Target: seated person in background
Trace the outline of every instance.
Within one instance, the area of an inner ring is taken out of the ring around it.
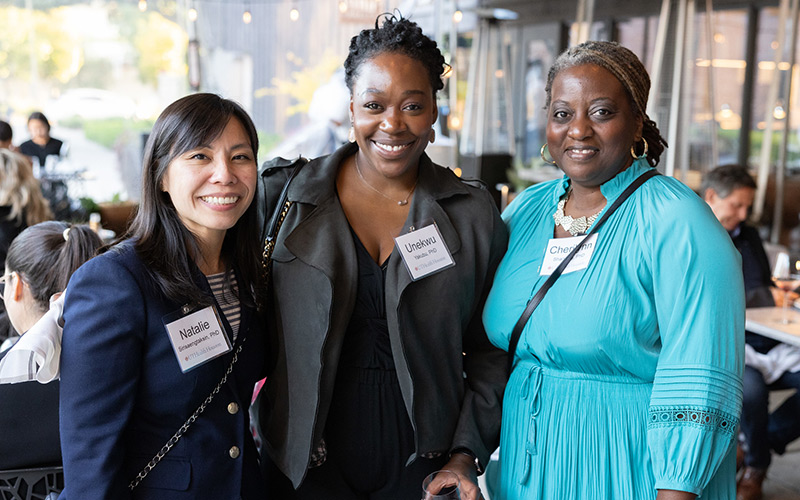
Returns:
[[[5,149],[14,150],[12,142],[13,135],[13,131],[11,127],[7,122],[0,120],[0,149]]]
[[[60,156],[63,142],[50,136],[50,124],[45,115],[40,112],[34,112],[29,116],[27,124],[31,139],[20,144],[20,152],[37,160],[39,166],[44,167],[46,163],[47,156],[51,155]]]
[[[5,262],[7,250],[11,242],[21,231],[27,227],[53,218],[47,201],[42,195],[39,183],[34,177],[30,166],[25,160],[23,156],[6,149],[0,149],[0,262]],[[11,326],[4,312],[4,306],[0,302],[0,343],[4,342],[6,338],[17,335]]]
[[[737,500],[752,500],[762,498],[762,485],[771,460],[771,449],[781,455],[789,443],[800,436],[800,392],[796,392],[770,415],[768,405],[768,395],[770,390],[793,388],[800,390],[800,364],[796,363],[765,374],[757,368],[759,356],[777,356],[790,349],[797,349],[749,331],[746,334],[746,364],[743,381],[744,396],[741,425],[747,444],[744,459],[745,468],[737,485]],[[747,307],[775,306],[769,263],[757,230],[745,223],[755,195],[756,184],[745,168],[738,165],[719,166],[707,174],[701,188],[702,196],[731,237],[742,258]]]
[[[64,222],[49,221],[27,228],[14,240],[9,248],[0,287],[9,318],[17,331],[26,332],[40,321],[53,321],[53,317],[45,315],[50,308],[51,297],[59,294],[65,289],[71,275],[82,264],[93,256],[102,243],[98,235],[86,225],[72,226]],[[26,383],[0,384],[0,469],[18,469],[37,466],[60,464],[61,456],[59,437],[59,382],[40,383],[35,380],[35,374],[30,374]],[[9,355],[9,351],[2,351],[0,360]],[[5,373],[6,366],[1,366],[0,372]]]
[[[9,123],[8,123],[0,119],[0,150],[9,150],[16,153],[20,153],[19,149],[13,143],[13,130]],[[30,158],[21,154],[20,157],[24,159],[30,168],[32,165]]]

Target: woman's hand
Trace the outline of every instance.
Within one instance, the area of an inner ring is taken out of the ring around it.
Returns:
[[[473,459],[467,455],[460,453],[454,453],[448,462],[442,469],[451,471],[457,474],[459,478],[460,484],[461,500],[484,500],[477,482],[477,471]],[[430,492],[438,492],[442,487],[447,486],[446,479],[441,480],[441,482],[438,477],[433,480],[428,488]]]
[[[657,496],[657,500],[694,500],[696,497],[696,495],[688,492],[673,490],[668,490],[662,489],[658,491]]]

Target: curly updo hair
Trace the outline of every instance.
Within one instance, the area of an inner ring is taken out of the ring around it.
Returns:
[[[376,20],[374,29],[365,29],[351,39],[348,56],[344,64],[346,85],[351,92],[360,67],[365,62],[380,54],[387,53],[400,53],[418,61],[426,68],[431,86],[434,94],[444,86],[441,76],[445,71],[445,60],[436,43],[425,35],[416,23],[405,18],[388,13],[379,15]],[[380,19],[383,18],[383,24],[379,27]]]
[[[667,145],[656,124],[646,113],[647,101],[651,83],[645,67],[634,53],[616,42],[600,41],[588,41],[568,49],[559,55],[549,72],[545,89],[546,95],[546,108],[550,106],[553,81],[560,72],[566,69],[588,64],[599,66],[613,74],[621,83],[630,99],[634,115],[640,116],[643,121],[642,137],[647,141],[648,147],[647,159],[650,165],[654,167],[659,163],[660,157]],[[636,144],[635,151],[642,151],[645,146]]]

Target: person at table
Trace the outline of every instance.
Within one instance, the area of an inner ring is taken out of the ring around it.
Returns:
[[[47,157],[52,155],[59,156],[63,145],[62,141],[50,136],[50,123],[43,113],[36,111],[29,116],[27,123],[29,133],[31,138],[20,145],[20,152],[36,160],[41,168],[45,167]]]
[[[799,349],[747,330],[745,337],[746,363],[743,381],[744,398],[741,420],[741,429],[745,437],[744,456],[744,468],[737,485],[737,500],[756,500],[762,498],[764,480],[771,461],[771,451],[783,454],[788,444],[800,436],[800,365],[795,362],[786,365],[785,360],[791,360],[787,353]],[[756,184],[745,167],[738,165],[727,165],[715,168],[704,177],[701,189],[702,196],[724,228],[728,231],[734,244],[741,254],[747,307],[763,307],[775,305],[774,297],[783,298],[772,285],[770,266],[757,229],[745,223],[756,193]],[[782,389],[798,390],[770,414],[769,408],[769,391]]]
[[[461,180],[448,169],[434,164],[424,150],[434,139],[432,126],[437,118],[436,92],[443,87],[444,58],[436,45],[413,21],[388,15],[354,37],[344,66],[350,95],[351,142],[303,167],[289,186],[288,199],[293,202],[281,228],[272,258],[273,300],[271,304],[277,324],[277,368],[267,377],[260,420],[265,451],[283,478],[283,492],[270,477],[267,484],[276,499],[388,499],[420,498],[423,478],[444,467],[460,475],[462,500],[480,499],[476,475],[498,443],[502,394],[505,384],[505,352],[490,345],[480,320],[483,301],[506,245],[507,233],[489,192],[480,183]],[[272,211],[286,178],[284,167],[265,168],[266,206]],[[421,239],[432,244],[423,251],[413,251]]]
[[[636,189],[601,226],[588,254],[555,282],[523,328],[514,356],[514,365],[503,400],[499,485],[499,500],[550,499],[693,499],[729,500],[735,496],[735,439],[741,400],[741,374],[743,363],[744,297],[738,253],[706,205],[690,189],[672,177],[657,175]],[[532,296],[548,278],[544,259],[586,232],[632,182],[657,166],[666,145],[655,123],[645,114],[650,83],[645,67],[631,51],[613,42],[589,41],[562,52],[549,72],[546,86],[547,142],[541,154],[564,170],[564,178],[535,185],[518,195],[502,215],[510,231],[508,252],[499,266],[483,316],[491,341],[508,350],[510,334]]]
[[[11,243],[25,228],[53,218],[48,202],[43,196],[39,182],[35,178],[26,157],[7,149],[0,149],[0,262],[5,262],[7,251]],[[0,302],[0,351],[12,345],[18,337],[18,333],[14,329],[5,312],[5,305]]]
[[[13,130],[9,123],[0,119],[0,149],[7,149],[15,152],[17,148],[13,144]]]
[[[100,237],[86,225],[72,225],[63,222],[47,221],[27,228],[14,239],[9,248],[1,284],[3,301],[9,318],[15,329],[25,335],[36,336],[34,326],[55,330],[58,310],[47,316],[52,302],[63,292],[72,274],[82,264],[93,257],[102,244]],[[59,381],[42,382],[31,369],[30,352],[27,347],[19,353],[13,348],[9,351],[0,351],[0,380],[5,380],[5,363],[14,362],[17,373],[7,375],[18,377],[13,383],[0,385],[0,469],[14,469],[61,464],[61,454],[58,430],[59,414]],[[38,339],[32,341],[32,345],[47,346],[48,337],[43,344],[36,344]]]
[[[65,483],[60,499],[262,499],[263,487],[255,445],[249,429],[248,409],[255,383],[264,376],[265,342],[254,291],[260,288],[261,273],[256,228],[258,215],[252,200],[256,191],[258,138],[254,124],[240,105],[216,95],[200,93],[184,97],[167,106],[156,121],[146,146],[143,164],[143,187],[139,209],[125,238],[77,270],[66,289],[61,364],[61,435]]]

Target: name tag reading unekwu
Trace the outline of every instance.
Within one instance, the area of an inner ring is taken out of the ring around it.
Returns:
[[[412,278],[415,281],[447,268],[455,265],[449,250],[435,224],[431,224],[395,238],[395,243]]]

